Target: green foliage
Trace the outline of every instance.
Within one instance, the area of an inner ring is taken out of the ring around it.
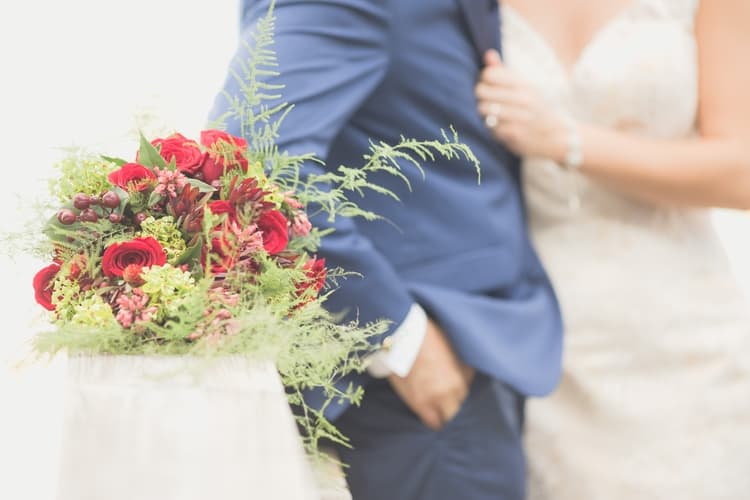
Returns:
[[[138,156],[138,161],[140,164],[150,168],[157,167],[163,169],[167,167],[166,161],[161,156],[156,148],[146,139],[142,133],[140,135],[140,148]]]
[[[182,301],[196,288],[195,281],[189,273],[168,265],[154,266],[143,270],[142,277],[145,283],[140,288],[149,296],[151,304],[158,303],[163,310],[159,310],[160,317],[176,317],[182,308]],[[188,337],[184,334],[183,338]]]
[[[353,193],[363,197],[368,190],[398,200],[397,196],[390,190],[369,181],[370,176],[380,173],[385,173],[401,179],[411,189],[411,184],[402,172],[403,164],[410,164],[425,175],[422,165],[426,162],[433,162],[439,157],[450,160],[462,158],[475,167],[479,181],[479,162],[469,147],[460,142],[457,132],[451,128],[451,136],[442,131],[443,140],[419,141],[402,137],[399,143],[394,146],[382,142],[370,145],[370,153],[364,156],[366,162],[362,167],[356,168],[340,166],[334,171],[309,175],[305,182],[300,182],[293,187],[299,192],[298,196],[302,202],[320,205],[330,221],[334,221],[336,216],[353,217],[361,217],[370,220],[378,219],[378,215],[372,212],[363,210],[350,198]],[[334,186],[331,190],[325,186]]]
[[[53,196],[60,204],[65,205],[71,203],[73,196],[78,193],[93,194],[100,194],[109,188],[110,184],[107,179],[108,174],[118,168],[117,164],[102,157],[93,155],[81,149],[70,149],[67,156],[55,165],[59,172],[59,176],[48,185]]]
[[[159,219],[151,217],[144,220],[141,224],[141,232],[143,237],[152,236],[161,244],[167,255],[168,262],[173,264],[179,260],[186,252],[187,246],[172,216],[166,216]]]
[[[108,328],[120,328],[112,313],[111,307],[98,295],[94,293],[84,295],[83,299],[77,300],[70,316],[70,324],[87,328],[97,328],[101,327]]]

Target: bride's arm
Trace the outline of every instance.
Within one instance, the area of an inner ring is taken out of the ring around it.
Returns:
[[[702,2],[697,18],[696,28],[699,53],[699,137],[674,140],[657,140],[583,123],[574,124],[580,135],[583,157],[580,172],[630,194],[656,203],[750,209],[750,65],[746,62],[750,49],[750,3],[746,0],[713,0]],[[496,113],[499,120],[493,130],[497,138],[503,141],[518,154],[550,158],[562,164],[567,154],[569,132],[565,121],[548,109],[527,85],[503,67],[496,53],[487,55],[487,66],[477,87],[480,113],[485,116]]]

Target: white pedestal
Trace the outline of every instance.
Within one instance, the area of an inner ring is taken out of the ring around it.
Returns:
[[[277,373],[271,363],[252,363],[236,357],[212,361],[179,357],[101,357],[70,358],[67,378],[60,477],[58,491],[58,500],[249,500],[318,500],[319,496]]]

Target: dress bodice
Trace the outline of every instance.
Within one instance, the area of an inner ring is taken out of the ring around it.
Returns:
[[[750,308],[737,286],[720,243],[711,224],[710,212],[647,203],[565,170],[549,160],[525,158],[523,183],[532,238],[558,295],[566,327],[562,383],[552,397],[528,402],[526,442],[529,459],[531,500],[732,499],[743,497],[749,488],[750,402],[746,395],[750,386]],[[695,134],[698,102],[698,61],[694,22],[699,0],[635,0],[594,35],[570,70],[563,67],[553,49],[512,6],[502,7],[504,63],[537,89],[549,103],[581,121],[652,138],[683,139]],[[581,204],[574,210],[568,202],[576,195]]]
[[[563,67],[553,48],[516,10],[509,6],[503,6],[504,54],[507,65],[535,87],[551,105],[584,122],[653,137],[673,138],[689,136],[694,132],[697,112],[697,62],[694,23],[697,0],[635,0],[594,34],[570,69]],[[533,224],[543,226],[568,219],[586,217],[585,212],[606,213],[616,217],[635,218],[665,217],[664,212],[641,204],[579,177],[572,183],[569,175],[551,161],[527,158],[525,172],[526,190]],[[579,196],[584,214],[572,213],[567,209],[569,197]]]
[[[579,306],[601,296],[646,288],[659,289],[664,280],[684,279],[686,273],[705,286],[708,282],[715,301],[723,294],[735,298],[736,286],[728,269],[725,253],[714,231],[709,210],[695,210],[648,203],[578,174],[569,172],[548,159],[526,158],[524,162],[523,181],[532,237],[557,288],[569,324],[574,324],[588,309]],[[698,95],[698,60],[694,25],[699,0],[634,0],[595,33],[570,69],[565,68],[548,42],[511,5],[502,7],[504,59],[507,66],[536,88],[549,105],[583,122],[652,138],[678,139],[696,134]],[[693,285],[674,289],[670,300],[690,304],[704,297],[696,296]],[[590,278],[585,286],[571,286],[586,276]],[[579,208],[571,208],[570,200],[575,197]],[[647,293],[643,300],[653,300]]]

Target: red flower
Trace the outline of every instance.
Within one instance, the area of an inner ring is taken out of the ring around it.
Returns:
[[[210,256],[211,270],[212,274],[221,274],[226,273],[236,265],[236,249],[226,236],[212,238],[210,251],[206,251],[205,246],[201,256],[202,265],[205,266]]]
[[[285,249],[288,243],[288,222],[282,213],[276,210],[270,210],[262,214],[257,222],[258,229],[262,232],[264,249],[270,254],[274,255]]]
[[[73,256],[71,260],[67,277],[68,280],[77,280],[82,277],[87,266],[87,257],[83,254],[80,254]],[[62,266],[64,262],[60,257],[56,257],[58,258],[53,259],[53,262]]]
[[[135,287],[143,285],[144,281],[141,275],[143,270],[143,266],[139,264],[131,264],[126,266],[123,270],[122,276],[125,282]]]
[[[312,259],[306,262],[303,268],[306,272],[306,276],[311,280],[311,286],[319,293],[325,284],[327,274],[327,270],[325,266],[325,259],[312,258]]]
[[[52,303],[52,283],[60,269],[60,265],[57,263],[53,263],[37,272],[33,279],[33,287],[35,291],[35,298],[38,303],[49,311],[55,310],[55,306]]]
[[[307,290],[312,289],[316,292],[314,296],[317,296],[325,284],[327,274],[327,270],[325,266],[325,259],[312,258],[305,263],[302,268],[305,272],[306,280],[297,284],[297,295],[301,296],[306,293]]]
[[[227,171],[238,168],[245,172],[247,171],[248,161],[242,154],[247,150],[248,145],[246,140],[242,138],[233,136],[222,131],[216,130],[207,130],[201,132],[201,136],[200,140],[202,145],[210,150],[203,163],[201,170],[203,180],[209,184],[217,180]]]
[[[152,237],[136,238],[130,241],[119,243],[114,243],[105,249],[102,259],[102,269],[105,275],[109,277],[123,277],[124,270],[130,265],[135,264],[145,267],[164,265],[166,262],[166,254],[164,250],[157,240]]]
[[[110,173],[108,179],[112,184],[126,190],[132,189],[138,191],[143,191],[147,189],[150,184],[155,183],[157,177],[151,170],[144,166],[136,163],[126,163],[117,170]]]
[[[194,174],[199,171],[203,163],[205,156],[196,142],[188,139],[179,133],[176,133],[164,139],[159,138],[152,141],[152,145],[158,148],[161,155],[168,164],[174,159],[177,169],[188,174]]]
[[[227,214],[230,222],[236,221],[236,211],[234,206],[229,202],[225,200],[215,200],[217,201],[212,201],[207,204],[208,207],[211,212],[216,215]]]
[[[241,151],[247,150],[248,144],[244,138],[233,136],[223,131],[214,129],[202,131],[200,135],[200,141],[203,146],[207,148],[214,146],[217,142],[222,141],[227,144],[233,145],[234,146]]]

